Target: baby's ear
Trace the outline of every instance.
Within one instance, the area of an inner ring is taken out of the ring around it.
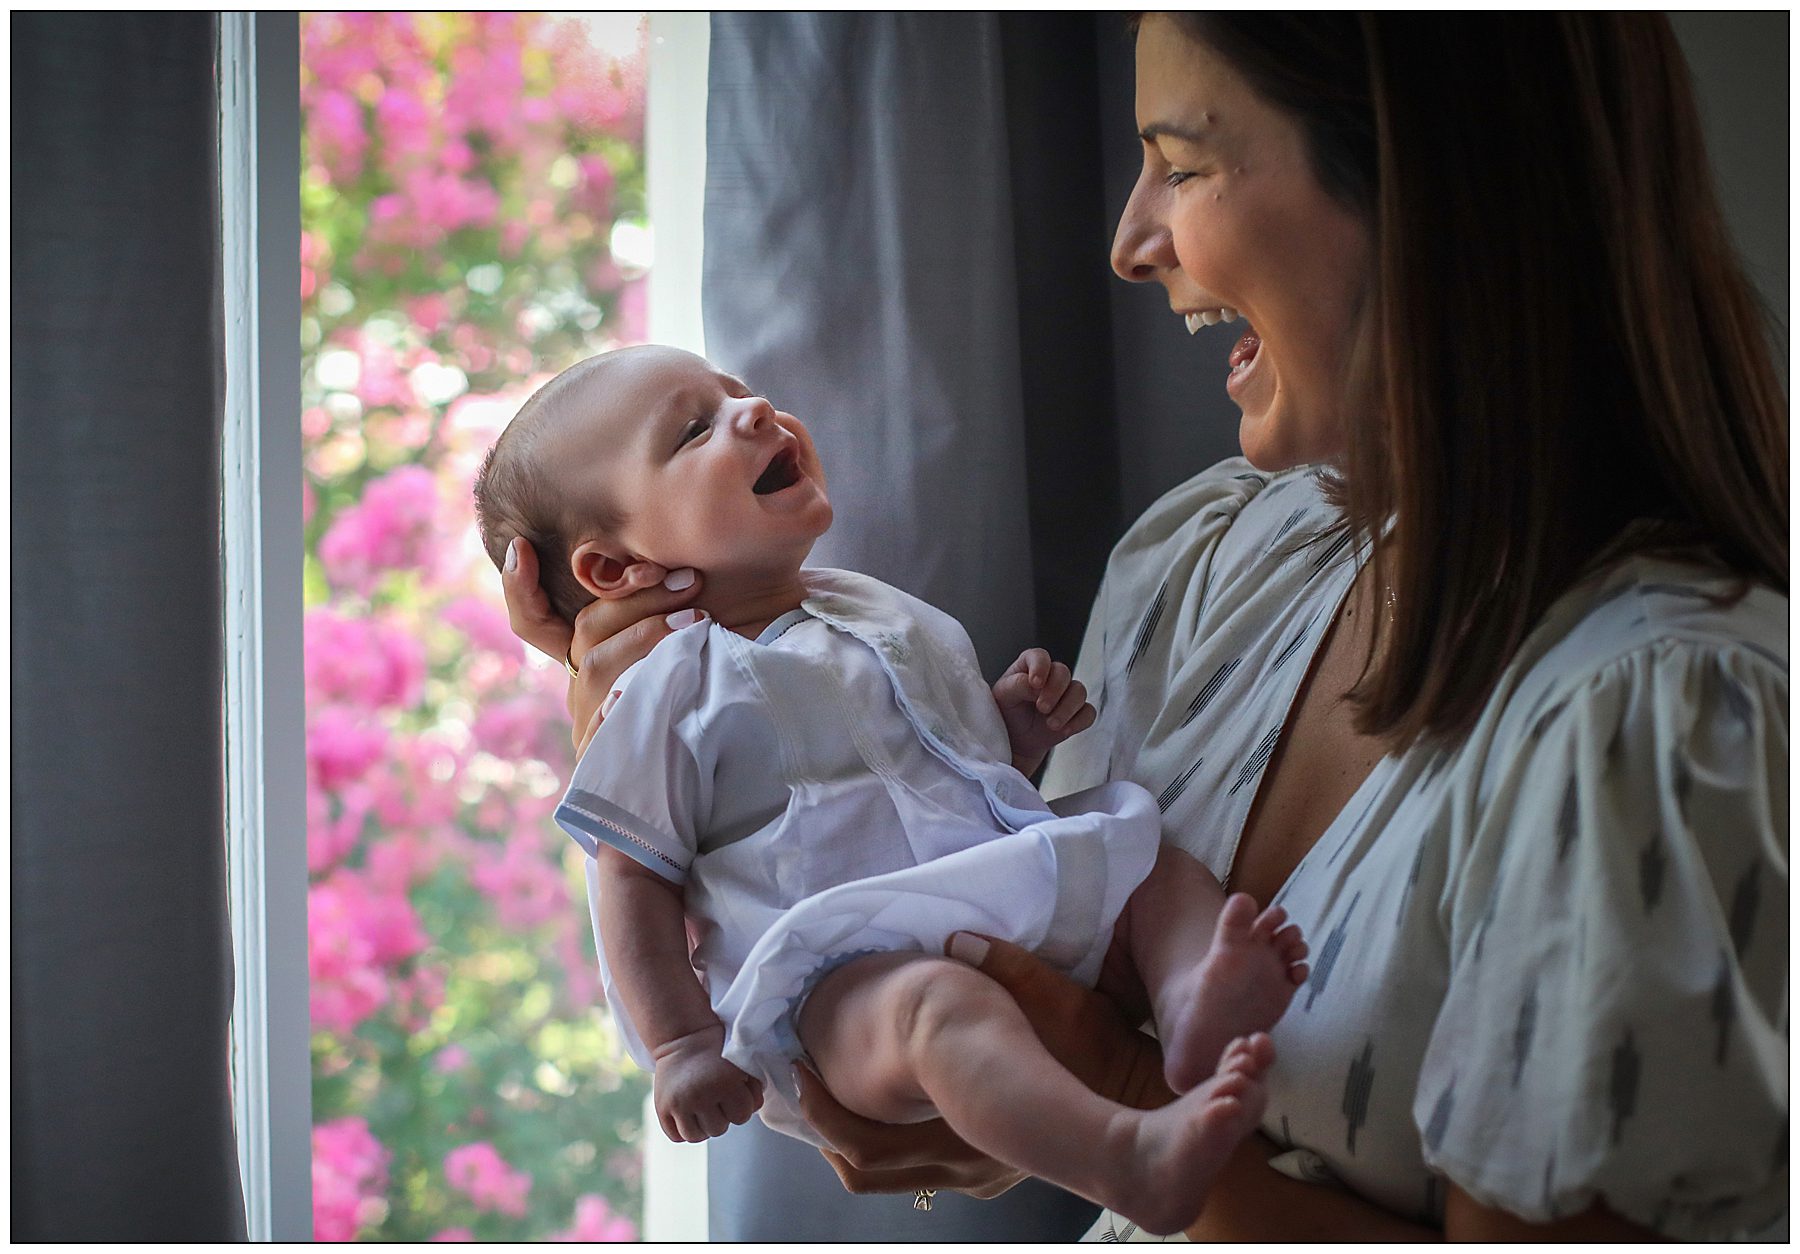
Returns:
[[[640,564],[632,562],[627,554],[611,551],[600,541],[587,541],[578,546],[571,555],[571,566],[576,579],[595,597],[604,600],[620,599],[638,590],[644,584],[631,576]]]

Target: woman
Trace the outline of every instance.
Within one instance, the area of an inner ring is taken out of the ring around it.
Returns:
[[[1211,1239],[1722,1236],[1786,1221],[1786,408],[1758,314],[1720,225],[1683,64],[1665,20],[1642,15],[1449,19],[1156,15],[1138,27],[1137,117],[1145,164],[1114,241],[1122,277],[1163,283],[1177,316],[1243,316],[1252,327],[1227,362],[1245,459],[1207,470],[1154,505],[1115,550],[1078,665],[1102,718],[1053,762],[1046,793],[1127,777],[1160,794],[1167,834],[1261,904],[1279,899],[1312,938],[1317,971],[1280,1026],[1269,1114],[1190,1235]],[[1153,1047],[1114,1009],[1006,946],[970,938],[957,948],[1010,987],[1054,1050],[1097,1089],[1137,1102],[1163,1101]],[[930,1127],[884,1128],[849,1116],[814,1083],[807,1104],[850,1188],[1001,1190],[1013,1177]],[[660,619],[695,595],[653,586],[582,617],[569,707],[585,740],[614,677],[669,630]],[[522,550],[506,580],[516,631],[550,653],[572,643],[544,611],[531,555]]]

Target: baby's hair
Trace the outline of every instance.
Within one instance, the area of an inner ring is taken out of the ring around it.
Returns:
[[[574,500],[557,489],[545,461],[547,437],[561,424],[582,380],[608,355],[601,355],[577,363],[545,384],[527,400],[483,459],[474,482],[474,506],[483,545],[490,559],[501,569],[512,539],[523,536],[532,546],[539,561],[539,581],[554,611],[569,623],[595,597],[576,578],[571,568],[572,551],[583,541],[616,531],[623,521],[610,503],[596,499]]]

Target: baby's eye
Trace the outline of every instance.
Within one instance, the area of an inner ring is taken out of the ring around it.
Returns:
[[[692,420],[682,431],[677,448],[682,447],[703,434],[711,426],[711,418]]]

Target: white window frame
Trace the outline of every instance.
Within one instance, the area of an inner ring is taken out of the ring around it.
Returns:
[[[220,192],[226,373],[221,532],[225,588],[226,671],[222,723],[235,987],[231,1034],[232,1092],[248,1233],[252,1241],[312,1240],[310,1027],[308,966],[301,499],[299,227],[299,33],[296,13],[225,12],[219,16]],[[704,354],[700,293],[709,15],[659,12],[650,17],[646,148],[650,218],[660,245],[648,279],[650,337]],[[673,1145],[647,1135],[645,1238],[652,1240],[706,1240],[706,1147]]]
[[[646,111],[646,174],[648,209],[655,249],[648,280],[648,334],[651,341],[706,355],[701,305],[710,15],[704,12],[650,14]],[[709,1239],[707,1144],[675,1144],[662,1135],[648,1097],[644,1109],[644,1240],[654,1242],[704,1242]]]
[[[222,497],[226,664],[223,718],[227,831],[236,986],[231,1031],[232,1091],[248,1232],[251,1240],[308,1241],[312,1239],[311,1110],[306,897],[300,394],[298,17],[294,13],[226,12],[219,15],[220,179],[226,380]]]

